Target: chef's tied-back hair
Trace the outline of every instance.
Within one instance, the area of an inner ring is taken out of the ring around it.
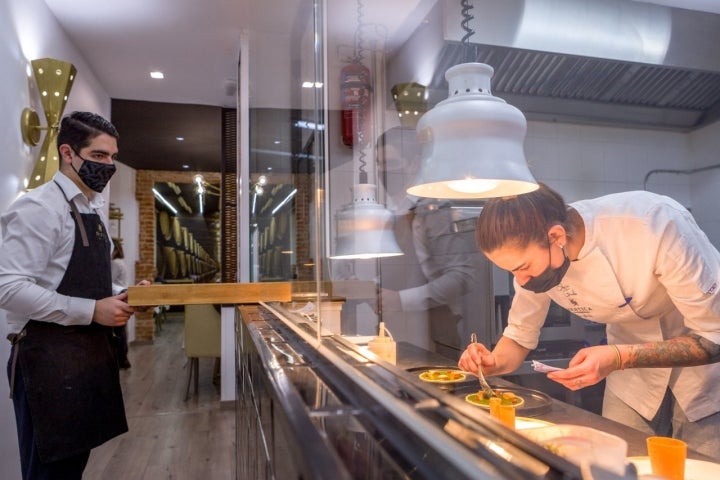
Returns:
[[[539,188],[532,192],[510,197],[495,198],[487,201],[478,219],[475,234],[476,242],[481,251],[489,253],[501,247],[510,246],[521,248],[525,248],[534,243],[540,245],[547,245],[548,239],[547,233],[550,227],[559,224],[569,231],[567,207],[562,196],[543,183],[539,183]]]
[[[57,146],[65,144],[69,145],[76,153],[89,145],[94,138],[104,133],[114,137],[117,141],[119,138],[119,134],[113,124],[101,116],[90,112],[81,112],[75,111],[63,118],[61,122],[57,138]]]

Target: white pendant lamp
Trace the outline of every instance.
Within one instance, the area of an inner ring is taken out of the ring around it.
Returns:
[[[329,258],[334,259],[366,259],[404,255],[396,240],[393,230],[394,220],[393,214],[376,201],[377,185],[365,183],[360,183],[353,186],[353,201],[338,211],[335,216],[336,222],[336,243],[335,254]]]
[[[445,76],[449,84],[449,96],[420,118],[417,127],[418,138],[421,146],[422,163],[419,175],[413,186],[406,190],[409,194],[421,197],[456,199],[479,199],[527,193],[539,188],[527,165],[523,145],[527,127],[524,115],[516,108],[491,94],[491,78],[494,72],[491,66],[481,63],[463,63],[448,69]]]

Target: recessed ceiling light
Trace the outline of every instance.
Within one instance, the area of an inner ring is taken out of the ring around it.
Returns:
[[[150,74],[151,78],[156,79],[164,79],[164,75],[163,72],[159,71],[151,71]]]
[[[181,142],[185,140],[185,138],[181,136],[177,136],[176,139],[177,141]]]
[[[302,83],[302,87],[305,88],[322,88],[323,84],[322,82],[317,82],[305,81]]]
[[[272,142],[276,145],[278,145],[282,142],[279,140],[274,140],[274,142]]]
[[[188,169],[191,167],[187,164],[183,164],[182,167],[184,169]]]

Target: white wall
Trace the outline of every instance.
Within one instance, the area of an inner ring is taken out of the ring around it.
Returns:
[[[0,159],[0,212],[4,211],[23,189],[23,182],[31,173],[39,147],[29,148],[23,143],[19,127],[19,120],[23,108],[31,106],[37,110],[43,120],[42,109],[31,73],[29,61],[38,58],[51,57],[71,62],[75,65],[78,74],[65,111],[79,110],[94,111],[109,118],[111,101],[109,97],[75,47],[66,36],[42,0],[0,0],[0,77],[3,87],[0,96],[0,141],[2,152]],[[13,480],[20,478],[19,457],[12,404],[8,397],[9,392],[7,378],[3,372],[0,383],[0,479]],[[9,344],[5,339],[7,332],[4,312],[0,310],[0,364],[5,368],[10,349]]]
[[[622,191],[643,189],[644,176],[651,170],[659,168],[672,169],[690,168],[688,139],[686,134],[634,129],[613,128],[542,122],[529,122],[526,140],[526,154],[532,171],[536,178],[561,192],[568,202]],[[685,205],[689,207],[689,178],[674,176],[651,177],[647,190],[672,196]]]
[[[714,169],[696,173],[692,175],[692,191],[691,196],[693,204],[693,213],[698,222],[715,246],[720,248],[720,210],[718,206],[720,199],[720,168],[712,168]],[[690,134],[690,149],[695,168],[714,166],[720,165],[720,121]]]
[[[720,149],[720,122],[689,134],[661,131],[586,126],[545,122],[529,122],[525,146],[527,159],[536,178],[556,189],[570,202],[616,192],[643,189],[646,175],[655,169],[686,170],[720,163],[717,153]],[[653,192],[671,196],[690,209],[715,246],[720,248],[720,212],[715,208],[720,194],[720,168],[693,174],[676,174],[656,173],[648,178],[646,189]]]

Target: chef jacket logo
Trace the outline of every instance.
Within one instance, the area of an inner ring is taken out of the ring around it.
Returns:
[[[578,296],[577,292],[570,286],[565,284],[558,285],[558,290],[564,295],[570,305],[566,307],[568,311],[576,315],[586,318],[593,318],[592,308],[588,306],[584,306],[580,305],[576,297]]]

